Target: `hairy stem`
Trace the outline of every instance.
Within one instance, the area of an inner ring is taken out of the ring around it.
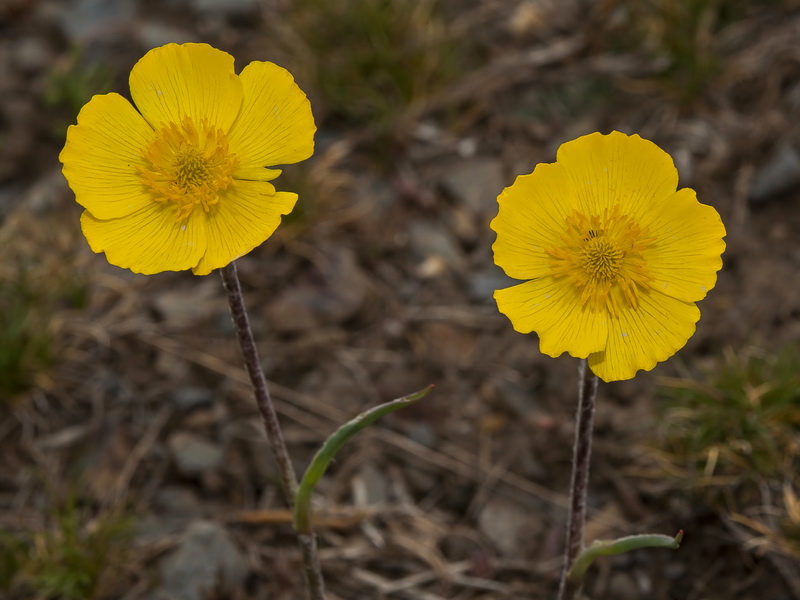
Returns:
[[[232,262],[220,271],[229,302],[231,315],[242,352],[246,369],[252,384],[257,405],[263,421],[267,438],[279,468],[284,495],[290,508],[294,509],[298,483],[287,449],[277,415],[269,393],[265,376],[259,359],[255,341],[245,306],[235,263]],[[298,543],[303,559],[305,576],[310,600],[325,600],[324,584],[318,557],[315,535],[311,532],[298,536]]]
[[[568,600],[579,591],[580,583],[568,582],[567,575],[575,559],[583,548],[590,460],[591,455],[592,437],[598,382],[598,378],[589,370],[586,360],[582,360],[579,369],[578,407],[576,421],[570,491],[570,504],[567,525],[567,534],[564,555],[564,562],[559,585],[557,600]]]

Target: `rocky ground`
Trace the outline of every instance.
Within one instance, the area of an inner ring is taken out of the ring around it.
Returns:
[[[397,64],[414,83],[408,103],[380,89],[389,109],[381,114],[368,69],[346,50],[364,48],[356,22],[314,18],[337,2],[229,0],[5,0],[0,5],[0,276],[7,334],[0,340],[19,361],[6,357],[0,426],[0,530],[28,548],[0,574],[21,573],[3,594],[12,599],[57,596],[33,581],[64,563],[53,549],[74,538],[101,568],[94,598],[301,598],[301,578],[288,515],[235,343],[220,279],[175,272],[146,277],[117,269],[89,250],[79,231],[79,212],[56,161],[66,127],[92,92],[127,91],[127,72],[146,49],[169,42],[204,41],[234,54],[239,69],[251,60],[273,60],[292,70],[311,97],[319,127],[315,158],[287,169],[278,186],[301,193],[298,209],[266,244],[237,262],[266,370],[298,473],[327,434],[366,407],[436,384],[435,392],[419,404],[384,419],[346,445],[317,491],[318,528],[330,598],[492,599],[553,597],[562,543],[575,396],[576,360],[540,356],[535,337],[516,334],[493,304],[492,292],[510,282],[492,263],[490,222],[500,190],[538,162],[551,162],[559,143],[595,130],[638,132],[674,155],[683,184],[720,211],[728,230],[728,247],[717,287],[703,303],[697,333],[675,358],[632,381],[601,386],[590,497],[589,539],[646,531],[687,535],[680,551],[646,551],[598,561],[584,590],[591,599],[800,598],[800,563],[787,552],[773,552],[655,468],[657,377],[690,374],[728,348],[778,347],[800,340],[800,209],[800,58],[797,2],[686,2],[686,10],[669,11],[666,3],[505,0],[421,4],[408,30],[445,36],[415,64]],[[313,45],[352,25],[354,32],[326,54]],[[358,0],[359,16],[378,5],[408,12],[401,2]],[[23,323],[34,333],[19,347],[12,323]],[[443,72],[438,63],[457,50],[456,61]]]

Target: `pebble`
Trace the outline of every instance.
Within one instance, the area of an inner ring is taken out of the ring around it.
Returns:
[[[23,195],[22,190],[22,186],[18,184],[12,185],[0,185],[0,225],[17,204],[19,200]]]
[[[385,218],[392,208],[396,207],[398,200],[398,194],[396,189],[382,178],[377,178],[367,173],[355,180],[354,189],[354,193],[358,200],[359,206],[363,206],[368,211],[371,218],[378,219]]]
[[[469,287],[470,299],[477,302],[494,304],[494,291],[522,283],[522,281],[510,278],[503,272],[501,268],[494,265],[492,265],[486,269],[477,272],[470,278]]]
[[[508,556],[521,557],[523,547],[530,544],[533,537],[541,527],[541,523],[532,515],[531,511],[512,501],[502,497],[497,496],[490,499],[480,512],[478,519],[478,527],[502,554]]]
[[[670,562],[664,566],[664,576],[668,579],[672,581],[683,579],[686,575],[688,569],[686,565],[682,563],[678,562]]]
[[[199,13],[219,15],[222,16],[240,16],[245,15],[253,11],[257,8],[257,0],[191,0],[192,7]]]
[[[174,600],[203,600],[212,591],[233,595],[243,584],[248,572],[247,560],[236,546],[225,528],[213,522],[202,520],[197,520],[189,526],[176,550],[161,560],[159,567],[161,582],[165,592]]]
[[[211,391],[205,388],[195,387],[179,387],[171,397],[171,399],[176,408],[182,411],[189,412],[201,408],[208,408],[212,406],[214,401],[214,396]]]
[[[499,160],[483,157],[463,161],[446,173],[441,180],[441,186],[453,199],[468,206],[474,214],[481,216],[498,211],[496,198],[505,186],[506,182],[503,172],[502,164]]]
[[[37,180],[28,190],[23,200],[27,208],[35,215],[42,216],[51,212],[60,205],[63,204],[64,198],[68,197],[71,193],[65,179],[61,173],[61,168],[56,168],[41,176]]]
[[[195,36],[188,31],[168,26],[161,23],[148,21],[140,25],[137,32],[143,48],[155,48],[170,43],[177,43],[179,44],[198,41]]]
[[[56,16],[58,24],[69,40],[76,43],[81,42],[92,36],[109,32],[117,26],[129,23],[133,20],[136,12],[135,2],[131,0],[116,0],[112,2],[105,0],[78,0],[76,1],[59,3],[60,9]]]
[[[760,169],[755,173],[753,181],[749,191],[749,200],[755,204],[763,203],[800,185],[800,152],[792,146],[785,145],[780,147]]]
[[[405,428],[405,435],[412,440],[424,446],[431,448],[436,448],[438,441],[438,437],[434,428],[428,422],[419,421],[411,424]]]
[[[460,273],[464,265],[464,256],[457,242],[442,225],[438,225],[427,220],[418,219],[410,224],[408,229],[409,241],[409,248],[414,259],[419,264],[418,268],[432,264],[432,261],[438,261],[441,265]],[[428,269],[422,269],[426,274]]]
[[[52,65],[54,58],[54,52],[51,46],[42,37],[34,36],[29,37],[24,37],[15,45],[15,52],[16,66],[22,71],[28,73],[35,73],[43,71]]]
[[[201,437],[189,432],[177,431],[170,436],[167,443],[171,455],[177,469],[184,477],[196,477],[219,466],[223,458],[223,451],[219,446]]]
[[[611,576],[608,586],[608,590],[607,597],[619,600],[637,600],[641,597],[635,581],[629,574],[622,572],[614,572]]]
[[[359,506],[366,506],[383,505],[387,503],[389,494],[389,485],[384,473],[371,463],[367,463],[360,470],[358,474],[353,481],[353,493],[355,500],[355,504]]]
[[[154,495],[153,504],[155,509],[168,514],[178,514],[182,516],[198,517],[202,512],[202,506],[196,494],[189,488],[183,486],[167,484]]]
[[[322,282],[301,282],[288,289],[267,308],[270,327],[279,332],[298,332],[316,328],[323,324],[338,324],[356,316],[360,311],[366,301],[369,287],[368,279],[357,262],[355,253],[345,247],[322,251],[328,260],[322,266],[323,272],[314,275],[321,275]]]
[[[227,304],[220,291],[220,285],[217,278],[207,278],[198,282],[193,282],[190,290],[184,289],[174,289],[154,295],[152,302],[155,310],[164,322],[174,326],[187,326],[219,313],[227,314]]]

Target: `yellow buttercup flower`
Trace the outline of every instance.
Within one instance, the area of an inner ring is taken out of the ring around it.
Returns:
[[[499,213],[490,226],[498,235],[493,247],[495,261],[510,277],[528,281],[494,293],[500,311],[508,317],[518,332],[539,334],[541,352],[554,357],[566,352],[577,358],[587,358],[590,369],[604,381],[631,379],[639,369],[649,370],[682,348],[695,330],[700,314],[696,304],[716,283],[726,231],[716,209],[698,202],[694,191],[688,188],[677,190],[678,176],[671,157],[650,141],[616,132],[606,135],[594,133],[563,144],[558,150],[556,163],[538,164],[531,174],[521,176],[498,197]]]
[[[236,76],[233,56],[205,44],[170,44],[149,51],[131,70],[129,84],[134,105],[117,93],[94,96],[80,111],[76,124],[68,129],[66,144],[60,155],[63,172],[84,211],[80,224],[93,252],[104,252],[110,263],[144,274],[191,269],[199,276],[224,266],[265,241],[295,205],[297,194],[277,191],[271,183],[282,171],[265,167],[295,163],[313,154],[315,126],[309,102],[288,71],[270,62],[252,62]]]

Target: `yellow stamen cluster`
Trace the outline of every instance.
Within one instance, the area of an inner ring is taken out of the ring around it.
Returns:
[[[177,208],[176,221],[182,221],[190,215],[195,206],[201,205],[206,213],[219,203],[219,191],[234,185],[233,175],[238,167],[239,159],[235,154],[230,153],[225,133],[221,130],[211,127],[205,118],[197,126],[190,117],[185,117],[180,125],[173,122],[163,126],[157,131],[155,139],[142,153],[148,165],[137,169],[140,179],[158,202],[173,202]]]
[[[564,234],[561,238],[561,245],[544,250],[552,258],[551,269],[554,276],[570,278],[575,286],[581,289],[581,303],[593,310],[607,310],[613,314],[618,314],[621,299],[634,309],[638,303],[639,287],[645,287],[651,279],[647,272],[646,263],[641,253],[653,241],[639,225],[630,217],[621,213],[617,205],[610,209],[604,210],[602,215],[587,215],[576,211],[566,219]]]

